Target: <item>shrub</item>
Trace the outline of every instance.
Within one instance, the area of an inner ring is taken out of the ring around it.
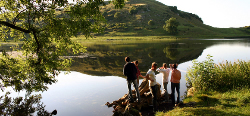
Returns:
[[[168,6],[169,8],[172,12],[177,13],[179,12],[177,8],[177,6]]]
[[[151,26],[155,25],[155,22],[153,20],[149,20],[151,21],[148,21],[148,25]]]
[[[243,28],[250,29],[250,26],[246,26]]]
[[[210,58],[213,56],[208,55],[207,58],[207,60],[202,62],[197,62],[199,61],[195,60],[192,61],[193,65],[192,67],[188,69],[186,77],[186,79],[189,85],[194,87],[198,90],[205,90],[209,89],[210,85],[213,80],[214,74],[213,75],[214,65],[213,60]],[[208,82],[209,81],[211,82]]]
[[[202,19],[197,15],[196,14],[188,13],[191,17],[193,17],[203,23]]]
[[[114,15],[115,20],[116,19],[120,19],[122,15],[121,12],[116,12]]]
[[[129,11],[130,14],[137,14],[138,10],[137,8],[133,6]]]
[[[142,30],[144,28],[142,27],[134,27],[134,30]]]
[[[247,62],[238,60],[237,62],[233,62],[233,63],[227,61],[224,63],[214,64],[213,60],[210,58],[213,56],[208,55],[206,61],[201,62],[197,62],[197,60],[193,60],[193,65],[192,67],[188,69],[186,77],[187,83],[192,86],[197,90],[206,91],[206,90],[221,91],[226,91],[234,89],[242,88],[247,87],[245,88],[250,88],[250,62]]]

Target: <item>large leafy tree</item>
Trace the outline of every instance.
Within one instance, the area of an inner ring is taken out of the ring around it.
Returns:
[[[60,70],[67,70],[67,67],[70,66],[71,60],[61,57],[70,54],[76,54],[80,52],[84,52],[85,48],[79,44],[71,40],[71,37],[81,34],[85,35],[86,37],[90,37],[91,33],[98,33],[102,31],[101,23],[105,21],[104,17],[100,14],[99,6],[104,5],[107,3],[102,0],[0,0],[0,36],[2,43],[11,40],[20,43],[20,47],[15,47],[20,49],[15,49],[16,53],[21,55],[17,56],[10,55],[7,51],[3,50],[0,53],[0,87],[2,90],[6,87],[12,87],[16,91],[20,91],[24,89],[28,92],[37,91],[43,91],[48,89],[47,85],[56,82],[55,76],[58,75]],[[23,100],[22,98],[16,98],[12,100],[6,95],[3,101],[2,100],[3,96],[0,97],[1,107],[0,115],[25,115],[34,112],[33,104],[38,104],[37,108],[40,115],[51,115],[44,110],[44,106],[39,103],[41,96],[32,96]],[[116,8],[122,8],[124,5],[124,0],[109,0],[114,4]]]
[[[70,53],[77,53],[82,52],[86,49],[69,38],[83,33],[86,37],[89,37],[91,33],[98,33],[102,31],[101,23],[106,20],[101,14],[99,8],[100,5],[105,5],[106,2],[102,0],[0,0],[0,38],[4,41],[12,40],[15,41],[21,41],[21,49],[18,50],[18,53],[22,53],[22,55],[18,57],[13,57],[3,50],[0,59],[0,86],[5,87],[12,86],[17,91],[24,89],[30,92],[33,91],[39,91],[48,90],[46,85],[51,84],[56,82],[55,76],[59,73],[60,70],[66,70],[70,64],[70,60],[61,57]],[[121,8],[124,4],[124,0],[110,0],[117,8]],[[75,3],[68,3],[73,2]]]
[[[179,23],[176,18],[172,17],[168,20],[164,22],[167,23],[163,26],[164,30],[165,30],[171,34],[174,35],[178,33],[178,29],[177,29],[179,25]]]

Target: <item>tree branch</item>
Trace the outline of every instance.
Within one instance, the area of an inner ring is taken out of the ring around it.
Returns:
[[[41,63],[41,59],[40,56],[41,58],[40,54],[41,50],[40,52],[41,46],[38,39],[37,34],[35,30],[31,31],[33,32],[34,38],[37,44],[37,46],[36,53],[38,58],[38,62],[35,64],[40,64]]]
[[[14,19],[13,22],[13,24],[15,24],[18,16],[23,12],[28,9],[25,9],[20,12],[18,14]]]
[[[3,25],[4,25],[13,29],[15,29],[21,31],[25,33],[31,33],[31,31],[29,30],[24,29],[20,27],[14,25],[10,23],[4,21],[0,21],[0,24]]]

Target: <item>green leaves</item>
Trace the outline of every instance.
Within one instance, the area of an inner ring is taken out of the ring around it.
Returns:
[[[1,69],[0,74],[1,75],[0,84],[6,87],[13,86],[16,91],[19,91],[25,88],[28,92],[35,91],[43,91],[48,89],[46,85],[56,83],[55,76],[62,70],[66,71],[71,63],[71,59],[67,59],[62,56],[64,56],[81,53],[86,51],[86,47],[83,47],[82,45],[72,41],[71,38],[83,34],[87,37],[91,37],[91,33],[99,33],[104,30],[101,24],[105,21],[104,17],[100,14],[99,6],[105,4],[103,0],[96,0],[78,1],[74,4],[68,4],[68,0],[4,0],[0,1],[1,6],[0,21],[0,38],[4,41],[8,40],[21,41],[22,45],[21,50],[15,52],[22,54],[21,56],[15,56],[1,55],[0,64]],[[115,4],[117,8],[122,8],[124,4],[124,0],[111,0]],[[57,9],[65,8],[62,10],[57,10]]]
[[[125,0],[111,0],[111,1],[115,6],[115,8],[122,8],[125,4]]]
[[[36,114],[44,116],[48,116],[51,114],[44,109],[45,107],[41,102],[40,104],[41,95],[31,95],[27,97],[24,98],[20,97],[12,98],[8,96],[11,93],[7,92],[4,97],[4,99],[3,100],[3,96],[0,96],[1,100],[0,98],[1,103],[0,108],[1,110],[0,115],[4,115],[21,116],[25,116],[30,115],[30,114],[35,112],[35,111],[39,112]]]
[[[178,33],[178,29],[177,29],[179,25],[179,23],[176,18],[172,17],[164,23],[167,23],[163,26],[164,30],[165,30],[171,34],[174,35]]]
[[[239,60],[235,62],[232,63],[227,61],[222,63],[216,64],[214,64],[212,59],[210,58],[213,56],[208,55],[206,60],[202,62],[197,62],[197,60],[193,60],[193,65],[190,69],[189,67],[186,77],[188,84],[194,87],[198,90],[204,91],[208,90],[221,91],[226,91],[234,89],[243,88],[243,87],[250,88],[250,84],[249,86],[250,80],[250,62],[241,61]]]

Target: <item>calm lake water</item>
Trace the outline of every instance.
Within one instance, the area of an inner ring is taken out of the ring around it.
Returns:
[[[234,61],[238,59],[248,61],[250,60],[250,39],[204,39],[202,40],[176,40],[172,41],[160,40],[134,42],[126,41],[108,41],[97,43],[86,43],[88,50],[88,54],[81,54],[80,57],[74,58],[75,60],[71,68],[71,74],[65,74],[62,72],[57,78],[58,82],[52,85],[50,85],[48,91],[41,93],[43,97],[41,101],[46,105],[45,110],[52,111],[56,108],[58,112],[57,116],[109,116],[113,114],[112,112],[113,108],[109,108],[103,104],[107,102],[111,102],[118,99],[127,93],[127,89],[126,78],[122,74],[122,70],[124,63],[124,56],[130,56],[132,60],[139,60],[139,68],[144,76],[152,62],[157,62],[160,67],[164,63],[179,63],[178,69],[180,70],[182,75],[181,84],[181,95],[183,96],[186,90],[186,85],[185,77],[188,67],[192,66],[192,60],[196,59],[200,62],[205,60],[208,54],[213,56],[212,58],[216,64],[217,63],[226,61]],[[15,97],[18,96],[24,96],[25,92],[16,93],[12,92],[11,96]],[[162,84],[162,74],[157,74],[156,77],[158,83]],[[170,83],[168,86],[168,91],[170,94]],[[11,88],[8,88],[4,91],[11,91]],[[5,94],[1,92],[0,95]]]

